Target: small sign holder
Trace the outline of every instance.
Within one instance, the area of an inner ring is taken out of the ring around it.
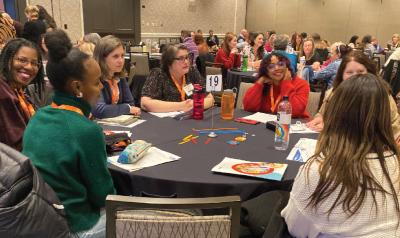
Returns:
[[[206,91],[211,93],[222,90],[222,75],[207,75],[206,82]],[[215,128],[214,127],[214,112],[213,114],[214,106],[214,102],[213,105],[211,107],[211,129]],[[217,137],[218,136],[212,129],[211,131],[208,135],[208,137],[213,138]]]

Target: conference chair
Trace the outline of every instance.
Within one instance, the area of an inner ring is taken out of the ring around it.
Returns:
[[[311,117],[315,117],[313,116],[318,112],[319,108],[320,105],[319,105],[321,98],[322,92],[311,92],[309,93],[308,102],[306,108],[306,109],[309,113]]]
[[[197,198],[159,198],[137,197],[114,195],[108,195],[106,199],[106,238],[132,237],[151,238],[155,237],[172,238],[200,237],[209,238],[215,237],[222,238],[237,238],[239,234],[240,206],[240,197],[236,196]],[[224,207],[228,214],[218,215],[191,215],[187,213],[187,209],[219,209]]]
[[[240,109],[244,109],[243,104],[243,99],[248,89],[252,87],[254,84],[255,83],[251,83],[241,82],[239,88],[238,97],[237,95],[236,102],[236,108]]]

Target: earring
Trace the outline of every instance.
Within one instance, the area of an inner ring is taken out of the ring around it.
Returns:
[[[81,92],[80,92],[75,96],[78,98],[82,98],[83,97],[83,93]]]

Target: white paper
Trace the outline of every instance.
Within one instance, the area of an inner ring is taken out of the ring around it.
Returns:
[[[304,134],[315,133],[319,133],[315,131],[314,131],[309,128],[303,123],[297,123],[295,124],[291,124],[290,129],[290,134]]]
[[[140,124],[141,124],[147,120],[145,120],[140,119],[135,122],[129,125],[121,125],[117,123],[113,123],[109,122],[98,121],[98,123],[103,124],[101,125],[114,126],[129,128],[132,128]]]
[[[174,117],[178,115],[183,113],[183,111],[177,111],[173,112],[169,112],[159,113],[151,112],[149,113],[160,118],[170,117]]]
[[[265,113],[257,112],[257,113],[244,117],[243,118],[257,121],[263,123],[265,123],[269,121],[275,121],[277,120],[277,116],[275,115]]]
[[[159,149],[155,147],[150,147],[148,151],[146,152],[144,156],[135,163],[131,164],[122,164],[117,162],[119,156],[116,156],[108,157],[107,161],[112,164],[118,167],[131,172],[131,171],[135,171],[148,167],[150,167],[169,162],[175,161],[182,158],[178,156],[173,154]]]
[[[300,139],[297,143],[293,148],[287,158],[287,160],[292,160],[302,162],[306,162],[315,152],[317,141],[318,140],[306,138],[300,138]]]

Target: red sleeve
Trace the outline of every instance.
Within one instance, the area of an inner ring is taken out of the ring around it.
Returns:
[[[308,84],[307,81],[303,80],[296,76],[295,79],[291,80],[283,80],[281,84],[281,96],[289,96],[289,100],[292,106],[292,116],[295,117],[308,117],[308,113],[306,111],[310,89]]]
[[[225,53],[221,48],[217,53],[215,60],[215,63],[220,63],[224,65],[225,69],[229,69],[233,68],[234,64],[238,62],[235,62],[235,54],[230,54],[228,58]],[[239,61],[240,63],[240,58]]]
[[[19,110],[17,105],[12,99],[2,98],[0,101],[0,128],[2,128],[2,132],[0,134],[0,142],[1,142],[17,150],[21,151],[22,147],[22,139],[24,131],[26,127],[26,123],[23,116]]]
[[[263,111],[262,109],[261,111],[263,97],[262,92],[263,94],[263,85],[260,84],[260,83],[256,83],[250,88],[249,88],[245,95],[243,99],[243,106],[245,111],[256,112]]]

